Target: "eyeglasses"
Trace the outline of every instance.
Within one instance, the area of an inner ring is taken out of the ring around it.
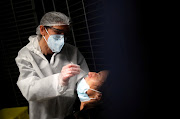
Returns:
[[[56,34],[61,34],[62,33],[67,34],[69,30],[69,28],[65,29],[57,29],[51,26],[44,26],[45,28],[49,28],[53,30]]]

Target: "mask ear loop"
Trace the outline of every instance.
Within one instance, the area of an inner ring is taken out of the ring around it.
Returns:
[[[42,37],[45,39],[46,43],[48,43],[45,37],[45,36]],[[46,28],[45,29],[45,30],[48,34],[50,36]]]
[[[45,36],[42,37],[45,39],[45,40],[47,44],[47,41],[45,37]]]
[[[94,89],[89,88],[90,90],[103,94],[99,91]],[[92,99],[97,99],[95,98],[89,98]]]
[[[101,93],[100,91],[94,89],[88,88],[91,90],[96,92]]]
[[[46,28],[45,29],[49,36],[51,35],[49,34]]]

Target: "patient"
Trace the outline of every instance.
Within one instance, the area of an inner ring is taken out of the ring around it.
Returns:
[[[77,86],[77,90],[78,96],[81,102],[80,109],[80,110],[87,109],[94,107],[98,102],[101,98],[102,95],[101,92],[98,91],[101,86],[102,86],[106,79],[109,73],[109,71],[108,70],[104,70],[97,73],[95,72],[89,72],[87,77],[83,79],[79,82]]]

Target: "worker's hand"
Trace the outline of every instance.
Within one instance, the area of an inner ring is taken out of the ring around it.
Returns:
[[[63,82],[67,82],[69,79],[69,78],[74,76],[80,73],[80,66],[75,64],[69,64],[65,66],[64,66],[61,71],[62,78]]]

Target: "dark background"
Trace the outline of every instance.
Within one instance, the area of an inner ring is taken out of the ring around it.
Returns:
[[[118,118],[125,119],[145,119],[154,117],[157,113],[157,109],[159,106],[154,107],[154,103],[156,103],[153,98],[152,85],[153,72],[152,57],[154,52],[151,32],[152,28],[150,3],[139,0],[35,0],[26,0],[22,1],[14,0],[4,0],[0,2],[0,18],[1,16],[0,28],[1,44],[0,42],[1,60],[1,72],[0,76],[1,84],[1,102],[0,109],[11,107],[25,106],[29,105],[20,92],[16,84],[18,78],[19,72],[14,59],[17,55],[18,51],[29,42],[27,38],[31,35],[35,35],[35,30],[38,25],[41,18],[46,12],[53,11],[59,11],[64,13],[72,19],[72,27],[67,42],[78,47],[85,58],[88,64],[90,71],[99,71],[105,69],[109,69],[111,72],[105,85],[106,88],[103,91],[104,100],[103,109],[102,109],[93,114],[102,119]]]

